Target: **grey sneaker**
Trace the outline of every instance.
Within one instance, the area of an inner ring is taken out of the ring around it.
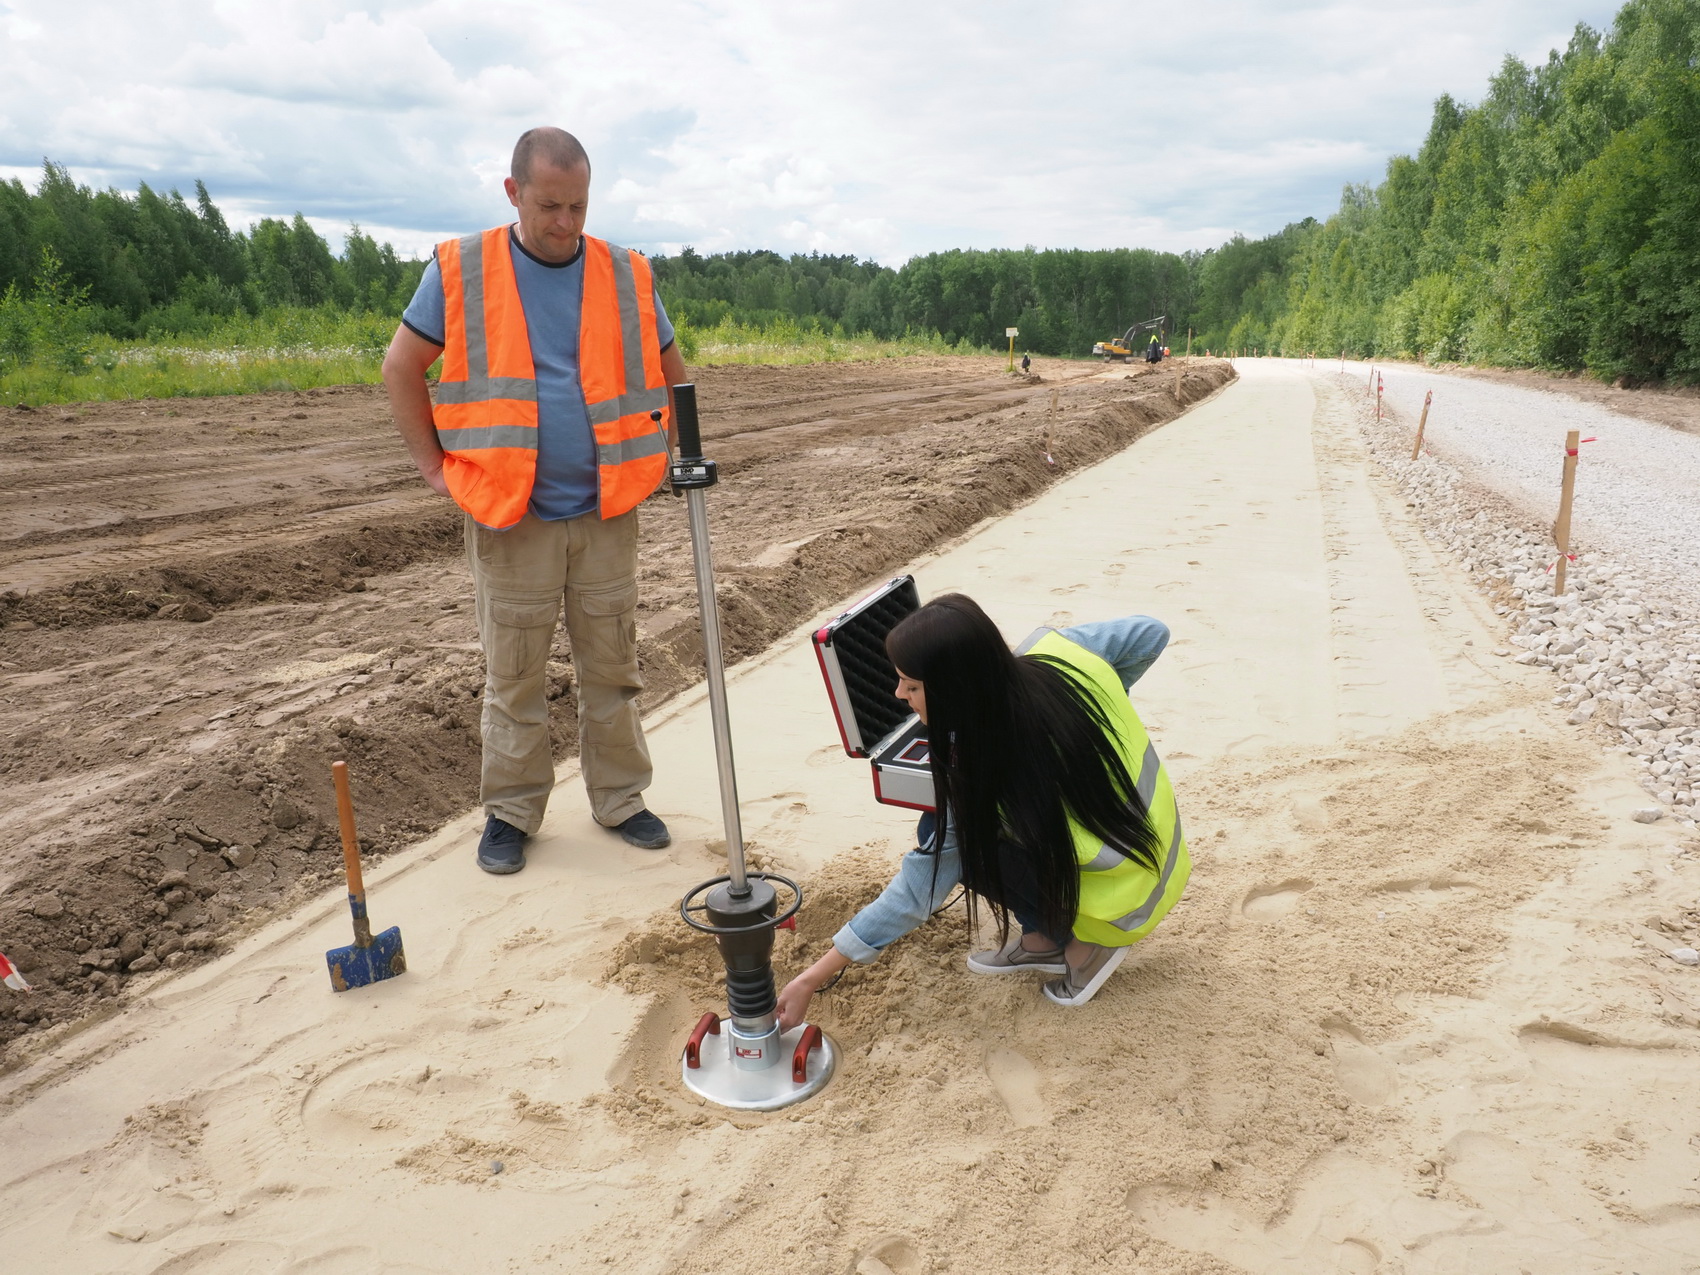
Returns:
[[[522,830],[493,815],[489,815],[478,847],[477,863],[484,871],[495,874],[511,874],[522,870],[525,865],[525,842],[528,836]]]
[[[1042,990],[1047,999],[1058,1005],[1068,1007],[1083,1005],[1092,998],[1127,955],[1128,947],[1107,947],[1094,945],[1092,953],[1082,966],[1067,965],[1063,977],[1045,983]]]
[[[1045,951],[1030,951],[1021,947],[1021,935],[1013,935],[1001,949],[971,953],[967,958],[967,967],[972,972],[980,974],[1001,974],[1019,972],[1033,972],[1066,974],[1067,967],[1062,950],[1055,948]]]
[[[610,830],[616,832],[629,844],[646,849],[664,848],[670,844],[670,834],[664,822],[647,809],[642,809],[619,824],[611,826]]]

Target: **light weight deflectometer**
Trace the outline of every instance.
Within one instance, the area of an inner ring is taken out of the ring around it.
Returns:
[[[746,870],[724,678],[723,657],[705,495],[717,481],[716,466],[702,455],[694,384],[673,386],[680,454],[669,470],[674,491],[685,498],[691,536],[729,873],[695,886],[680,903],[681,915],[689,925],[716,938],[725,964],[729,1014],[725,1019],[711,1011],[702,1015],[684,1048],[680,1072],[687,1088],[719,1106],[767,1111],[790,1105],[819,1092],[831,1078],[836,1062],[836,1046],[818,1027],[802,1023],[788,1031],[780,1031],[771,958],[775,929],[792,923],[803,897],[798,885],[781,875]],[[781,910],[776,885],[788,891],[791,901]]]

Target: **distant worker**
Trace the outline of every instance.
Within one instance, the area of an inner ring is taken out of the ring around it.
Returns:
[[[481,798],[487,818],[477,852],[477,865],[491,873],[515,873],[525,866],[525,841],[542,823],[554,779],[545,673],[563,598],[578,692],[581,769],[595,820],[640,848],[661,848],[671,841],[666,826],[643,802],[653,774],[636,702],[643,685],[636,650],[638,505],[660,484],[666,470],[671,424],[670,387],[687,376],[647,261],[641,255],[584,234],[591,165],[576,137],[546,126],[520,136],[504,186],[517,221],[439,244],[385,356],[383,373],[396,425],[426,483],[465,510],[464,535],[486,668],[482,722]],[[440,354],[444,361],[434,407],[424,375]]]
[[[1145,358],[1148,363],[1155,363],[1161,360],[1163,352],[1157,334],[1153,333],[1146,351]]]
[[[1021,369],[1024,376],[1030,374],[1031,360],[1028,354],[1024,352],[1021,362]]]
[[[785,987],[778,1000],[781,1023],[788,1028],[805,1019],[811,996],[852,963],[872,963],[889,944],[926,922],[959,883],[966,888],[971,925],[981,902],[991,909],[1001,946],[968,956],[969,971],[983,974],[1044,973],[1043,995],[1060,1006],[1081,1006],[1095,995],[1136,942],[1150,933],[1180,898],[1191,871],[1171,782],[1126,693],[1162,652],[1169,634],[1162,622],[1141,616],[1041,632],[1013,654],[990,619],[972,599],[952,593],[933,600],[892,628],[885,647],[900,676],[895,693],[919,715],[933,741],[952,741],[930,754],[938,808],[920,819],[918,848],[905,855],[894,881],[835,934],[832,948]],[[1021,934],[1009,932],[1013,914]]]

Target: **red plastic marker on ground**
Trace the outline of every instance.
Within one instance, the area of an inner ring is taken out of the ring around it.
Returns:
[[[15,991],[26,992],[34,991],[31,985],[4,954],[0,952],[0,981],[7,987]]]

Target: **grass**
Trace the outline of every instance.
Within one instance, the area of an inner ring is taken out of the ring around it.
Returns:
[[[94,337],[80,366],[71,371],[42,361],[0,369],[0,405],[42,405],[68,402],[206,396],[307,389],[321,386],[376,383],[380,378],[381,361],[397,321],[392,317],[301,309],[219,320],[201,334],[126,341]]]
[[[202,334],[131,341],[95,337],[82,364],[71,371],[40,362],[0,367],[0,405],[44,405],[77,402],[231,395],[379,382],[383,355],[396,326],[395,318],[314,310],[289,310],[222,320]],[[711,328],[677,327],[681,351],[692,365],[744,364],[797,365],[886,359],[906,356],[987,354],[990,348],[948,342],[935,333],[888,339],[805,326],[785,320],[755,326],[726,320]]]

